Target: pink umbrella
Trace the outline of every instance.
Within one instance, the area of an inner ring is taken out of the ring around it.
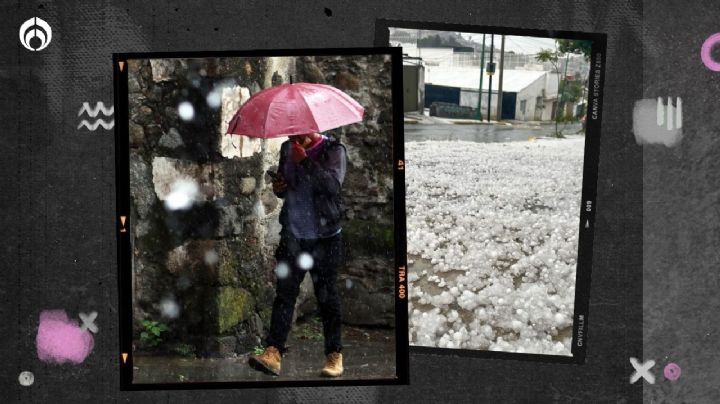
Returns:
[[[227,133],[262,138],[271,138],[315,132],[321,132],[361,121],[365,110],[360,104],[340,90],[329,85],[305,83],[295,83],[293,84],[284,84],[266,89],[253,95],[247,102],[240,107],[229,124]]]

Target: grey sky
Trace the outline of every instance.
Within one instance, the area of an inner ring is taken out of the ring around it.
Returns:
[[[542,49],[555,49],[555,39],[549,38],[544,38],[521,36],[506,36],[505,50],[506,52],[513,51],[516,53],[531,54],[535,54]],[[469,37],[470,35],[474,41],[478,43],[482,43],[483,34],[460,33],[464,39]],[[495,35],[495,47],[500,49],[501,35]],[[490,35],[486,34],[486,45],[489,46],[490,42]]]

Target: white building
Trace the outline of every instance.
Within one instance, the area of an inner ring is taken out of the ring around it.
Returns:
[[[554,93],[549,91],[548,85],[552,85],[553,79],[548,78],[548,71],[504,70],[503,75],[503,119],[530,120],[552,120],[546,104],[548,98],[557,97],[557,78],[555,78]],[[476,68],[444,68],[428,65],[425,72],[426,94],[426,105],[432,102],[437,91],[444,91],[450,95],[453,91],[459,92],[459,105],[477,108],[478,100],[478,90],[480,83],[480,70]],[[497,105],[497,94],[499,87],[499,72],[495,73],[492,83],[491,119],[496,119]],[[484,115],[487,110],[487,99],[490,82],[489,78],[483,70],[483,91],[481,111]]]

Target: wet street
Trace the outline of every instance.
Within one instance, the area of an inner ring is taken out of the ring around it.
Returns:
[[[438,123],[434,124],[404,124],[405,141],[420,141],[437,140],[468,141],[484,143],[519,141],[527,141],[529,137],[544,137],[551,136],[554,132],[555,128],[554,124],[548,124],[532,127],[517,127],[500,124],[451,124]],[[561,124],[557,127],[566,135],[575,135],[582,127],[580,123]]]
[[[322,338],[305,338],[295,333],[288,339],[288,352],[283,356],[281,376],[276,377],[253,370],[248,364],[250,354],[240,355],[236,358],[201,358],[195,359],[178,357],[150,356],[134,356],[133,383],[227,382],[305,380],[323,380],[320,371],[324,365],[323,344]],[[345,380],[395,378],[395,330],[371,329],[365,330],[346,327],[343,338],[344,376],[335,379]]]

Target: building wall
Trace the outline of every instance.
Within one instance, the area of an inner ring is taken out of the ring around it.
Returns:
[[[424,106],[424,95],[425,91],[424,86],[424,68],[420,65],[403,65],[403,96],[404,112],[418,112],[422,113]]]
[[[460,97],[460,105],[475,108],[477,108],[478,100],[478,90],[472,90],[462,89]],[[491,99],[491,113],[490,115],[491,119],[496,119],[497,111],[497,104],[498,100],[497,93],[493,92]],[[481,109],[483,119],[486,119],[487,109],[488,95],[488,91],[483,91]]]
[[[531,121],[537,118],[542,118],[542,116],[536,116],[536,108],[541,105],[540,110],[545,109],[541,98],[541,103],[538,105],[538,97],[541,97],[545,88],[546,82],[544,75],[518,93],[516,107],[516,119],[519,120]],[[523,101],[525,101],[525,108],[524,113],[522,110]]]

